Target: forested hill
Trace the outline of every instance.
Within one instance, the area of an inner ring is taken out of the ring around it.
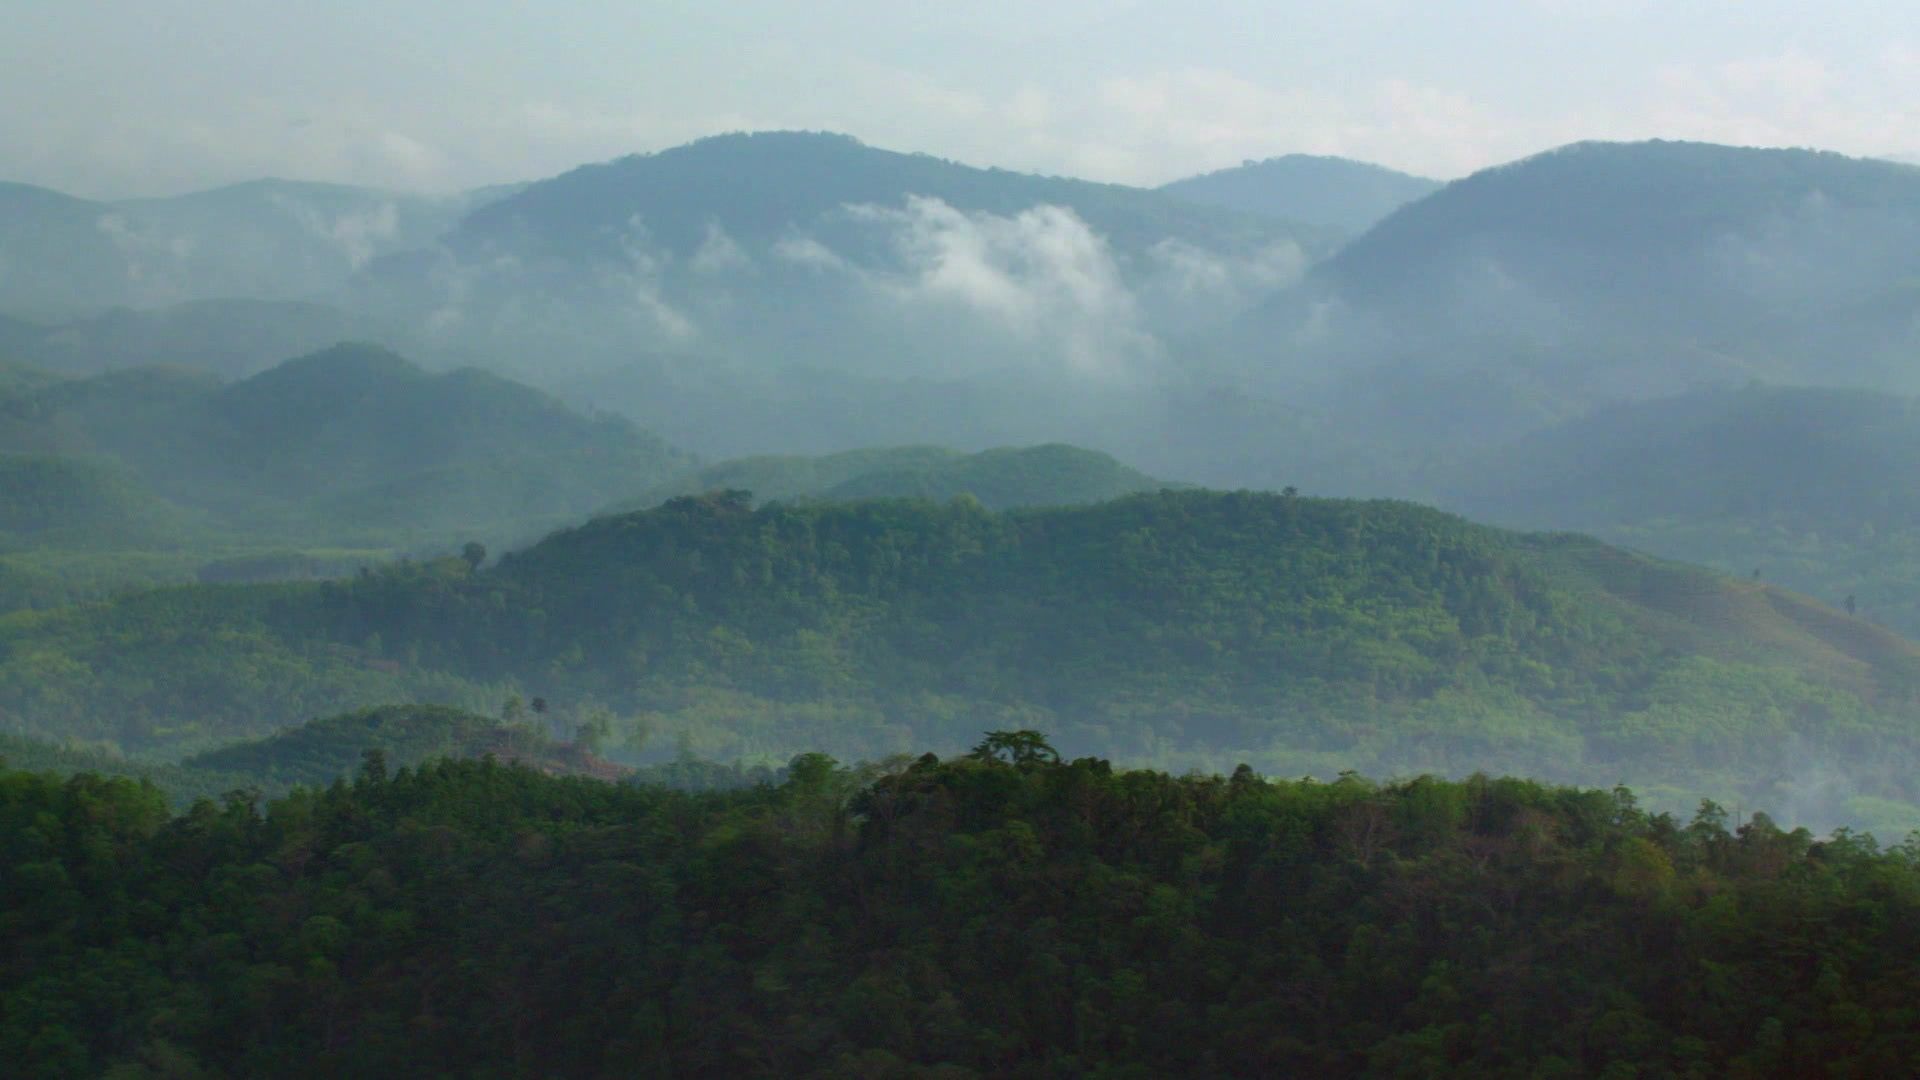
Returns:
[[[1843,834],[1825,841],[1706,806],[1689,822],[1640,810],[1627,792],[1571,791],[1508,778],[1374,785],[1120,771],[1097,759],[1057,762],[1031,733],[994,733],[971,755],[846,771],[818,754],[796,758],[783,785],[708,796],[552,777],[487,761],[366,769],[353,781],[263,804],[244,790],[169,819],[160,791],[133,783],[0,772],[0,1056],[20,1076],[1317,1076],[1902,1076],[1916,1071],[1912,958],[1920,947],[1920,852]]]
[[[178,504],[227,515],[227,527],[245,535],[278,526],[310,543],[338,542],[342,536],[435,535],[462,528],[487,533],[511,522],[553,524],[660,481],[690,462],[660,441],[617,417],[583,415],[531,387],[472,369],[434,375],[377,346],[342,345],[291,360],[235,384],[166,369],[143,369],[30,385],[0,399],[0,452],[115,458],[157,494]]]
[[[448,247],[461,253],[498,247],[561,258],[589,260],[618,256],[635,222],[643,223],[648,239],[681,256],[696,254],[715,229],[737,242],[763,248],[789,231],[854,205],[899,205],[907,196],[938,199],[958,209],[1010,216],[1042,204],[1068,208],[1125,249],[1143,247],[1173,236],[1203,246],[1290,237],[1323,250],[1336,234],[1331,229],[1279,224],[1212,207],[1194,206],[1155,192],[1121,186],[968,166],[923,154],[900,153],[866,145],[849,136],[815,132],[779,131],[715,136],[664,151],[579,167],[474,211],[445,239]]]
[[[14,729],[118,739],[130,749],[208,744],[353,706],[407,698],[485,704],[516,688],[568,710],[598,701],[712,757],[786,753],[811,744],[854,757],[956,741],[985,722],[1044,724],[1068,746],[1175,764],[1246,760],[1294,772],[1508,769],[1744,793],[1754,806],[1836,794],[1802,791],[1807,764],[1849,772],[1855,791],[1911,801],[1920,745],[1911,724],[1920,652],[1898,637],[1787,593],[1630,555],[1584,539],[1507,534],[1416,506],[1193,491],[1139,496],[1086,508],[991,513],[972,500],[751,507],[726,496],[678,499],[657,510],[595,520],[477,572],[456,561],[401,567],[338,584],[163,591],[96,608],[0,620],[0,713]]]
[[[1805,150],[1769,150],[1659,141],[1577,144],[1472,175],[1396,212],[1316,270],[1316,281],[1342,298],[1411,332],[1480,340],[1483,349],[1559,343],[1573,368],[1551,374],[1585,391],[1629,396],[1664,363],[1679,376],[1659,388],[1750,374],[1785,381],[1914,389],[1896,355],[1910,354],[1912,326],[1881,325],[1881,336],[1860,333],[1881,298],[1904,296],[1920,265],[1920,168]],[[1636,341],[1656,355],[1637,357],[1626,347]]]
[[[1469,460],[1456,470],[1444,502],[1477,517],[1514,525],[1578,528],[1639,549],[1771,580],[1856,610],[1911,636],[1920,636],[1920,494],[1910,479],[1920,470],[1920,399],[1861,390],[1755,386],[1611,406]]]

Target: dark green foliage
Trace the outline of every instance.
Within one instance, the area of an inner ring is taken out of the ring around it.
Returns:
[[[852,772],[806,754],[781,785],[702,795],[552,777],[487,761],[393,769],[371,758],[356,780],[266,803],[243,791],[168,820],[160,791],[130,782],[0,772],[0,1050],[13,1075],[922,1076],[1896,1076],[1920,1068],[1913,957],[1920,944],[1920,852],[1841,833],[1823,842],[1757,818],[1733,831],[1710,804],[1689,824],[1637,810],[1631,796],[1505,780],[1314,783],[1114,771],[1103,761],[1005,763],[971,758]]]
[[[1158,190],[1185,201],[1285,220],[1313,223],[1360,233],[1402,206],[1422,198],[1442,186],[1441,182],[1350,159],[1293,154],[1223,169],[1169,183]]]

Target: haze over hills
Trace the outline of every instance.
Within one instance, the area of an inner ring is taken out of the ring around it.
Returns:
[[[625,411],[640,426],[581,414],[495,373],[430,374],[374,349],[335,350],[237,381],[146,369],[57,382],[27,374],[7,396],[0,445],[71,478],[78,520],[139,520],[149,497],[272,537],[273,550],[209,555],[221,577],[343,565],[311,556],[316,543],[446,552],[468,538],[520,543],[608,506],[632,507],[716,487],[753,490],[761,500],[971,493],[991,506],[1073,503],[1159,487],[1157,475],[1221,486],[1417,496],[1527,527],[1583,527],[1638,548],[1793,584],[1903,628],[1906,513],[1875,493],[1910,461],[1901,406],[1805,390],[1726,391],[1759,379],[1891,394],[1907,387],[1920,310],[1920,169],[1824,154],[1665,143],[1581,144],[1467,177],[1404,204],[1343,248],[1335,230],[1187,203],[1171,194],[980,169],[814,133],[734,135],[581,169],[501,195],[413,251],[370,256],[330,307],[224,301],[4,331],[77,372],[159,357],[241,374],[278,340],[327,334],[337,318],[416,345],[433,369],[471,360],[534,380],[574,405]],[[469,704],[528,674],[494,668],[417,669],[327,669],[356,691],[304,696],[316,710],[433,685]],[[56,223],[91,212],[83,203],[29,190],[13,200]],[[119,462],[135,494],[67,462],[86,454]],[[1282,160],[1203,179],[1236,185],[1309,163]],[[1798,647],[1754,664],[1814,679]],[[1721,606],[1774,626],[1756,588]],[[756,457],[703,467],[668,446]],[[1766,472],[1763,451],[1796,446],[1796,471]],[[758,745],[721,724],[702,727],[721,749]],[[879,678],[870,656],[848,667],[850,686]],[[1685,479],[1659,475],[1661,459],[1698,460]],[[240,207],[272,205],[269,188],[226,196]],[[1835,706],[1754,704],[1769,717]],[[725,684],[726,663],[704,657],[692,666]]]
[[[1614,405],[1479,456],[1450,478],[1444,502],[1477,516],[1512,524],[1579,528],[1621,543],[1744,575],[1751,571],[1839,605],[1851,597],[1858,610],[1911,636],[1920,636],[1920,590],[1914,585],[1920,564],[1920,500],[1910,479],[1920,467],[1920,401],[1873,391],[1757,386],[1699,391],[1674,398]]]
[[[1313,271],[1311,282],[1244,323],[1239,343],[1268,359],[1268,373],[1402,440],[1497,441],[1606,403],[1678,393],[1698,384],[1774,380],[1912,392],[1915,327],[1907,284],[1920,270],[1920,168],[1825,153],[1657,143],[1575,145],[1464,178],[1397,212]]]
[[[991,509],[1084,504],[1183,485],[1157,480],[1100,453],[1056,443],[1040,447],[1003,448],[972,454],[931,446],[871,449],[814,457],[752,457],[719,462],[689,472],[641,496],[615,505],[609,512],[625,512],[653,507],[673,497],[729,490],[749,491],[760,502],[799,499],[842,501],[881,497],[910,497],[944,501],[960,495],[972,496]]]
[[[691,448],[713,454],[847,448],[901,441],[878,427],[904,398],[915,411],[934,411],[953,386],[993,406],[947,408],[955,433],[931,432],[924,440],[970,448],[1075,436],[1044,428],[1083,389],[1097,396],[1164,380],[1172,341],[1210,327],[1288,284],[1339,241],[1338,231],[1188,204],[1159,192],[987,169],[869,147],[843,135],[776,132],[712,137],[675,149],[588,166],[537,184],[471,215],[432,250],[377,261],[363,277],[358,303],[396,323],[426,327],[433,345],[493,357],[504,347],[548,359],[539,378],[596,378],[607,402],[656,423],[647,409],[717,414],[728,400],[744,411],[740,423],[716,422]],[[840,446],[750,445],[741,436],[763,429],[760,406],[773,401],[806,418],[790,425],[843,431]],[[826,390],[795,396],[783,385],[792,378],[827,380]]]
[[[311,302],[240,299],[190,301],[147,310],[119,307],[97,315],[49,327],[23,327],[12,332],[8,354],[50,371],[79,375],[141,367],[179,367],[236,379],[257,373],[291,357],[316,352],[342,341],[378,340],[399,346],[406,336],[372,318]]]
[[[1910,803],[1914,741],[1903,717],[1920,685],[1920,649],[1890,633],[1790,594],[1570,538],[1502,533],[1407,505],[1195,492],[1140,496],[1087,508],[993,514],[975,504],[890,501],[752,509],[725,497],[686,499],[560,533],[486,571],[450,559],[339,583],[161,591],[86,610],[0,618],[0,707],[15,731],[111,740],[143,753],[210,745],[395,695],[481,707],[517,688],[564,712],[601,705],[714,756],[779,755],[801,744],[864,757],[1018,723],[1049,729],[1065,742],[1174,765],[1246,760],[1290,772],[1522,769],[1680,793],[1721,793],[1840,821],[1856,792]],[[1847,779],[1844,789],[1806,771],[1811,761]]]
[[[447,486],[465,470],[515,474],[547,468],[548,482],[498,490],[503,503],[467,525],[583,513],[617,495],[657,481],[682,461],[674,452],[617,417],[584,417],[536,390],[473,369],[433,375],[384,350],[369,346],[337,346],[228,385],[204,376],[160,370],[132,370],[55,384],[13,397],[0,417],[0,446],[17,452],[70,455],[101,454],[120,460],[165,498],[261,525],[320,500],[381,491],[413,474],[437,470]],[[301,530],[379,529],[377,521],[327,513],[298,521]],[[427,501],[415,508],[408,529],[433,531],[464,520]]]
[[[51,607],[166,582],[296,579],[337,576],[399,556],[441,554],[475,541],[498,549],[532,539],[692,467],[692,460],[618,417],[584,415],[531,388],[472,369],[433,375],[377,347],[341,345],[235,383],[176,369],[133,368],[76,380],[16,366],[0,374],[0,566],[0,611]]]
[[[315,300],[333,295],[353,272],[377,256],[427,245],[473,208],[514,191],[511,186],[440,198],[335,185],[268,179],[174,197],[105,202],[78,199],[31,185],[0,184],[0,312],[51,323],[87,317],[118,307],[147,308],[212,299]]]
[[[1398,208],[1433,193],[1443,182],[1345,158],[1290,153],[1171,182],[1158,189],[1185,201],[1269,217],[1333,227],[1357,236]]]

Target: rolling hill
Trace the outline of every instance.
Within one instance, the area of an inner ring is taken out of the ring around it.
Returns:
[[[683,457],[621,419],[579,414],[539,391],[472,369],[434,375],[379,347],[343,345],[295,359],[235,383],[164,369],[123,371],[23,391],[0,405],[0,449],[42,455],[99,455],[116,459],[165,499],[222,516],[225,527],[256,535],[293,536],[311,545],[394,536],[456,538],[463,529],[495,538],[583,514],[621,494],[645,487],[687,464]]]
[[[943,501],[965,493],[994,509],[1092,503],[1178,485],[1156,480],[1101,453],[1064,445],[1002,448],[971,455],[943,448],[919,446],[852,451],[816,457],[768,456],[723,461],[694,470],[635,499],[616,504],[609,513],[651,508],[674,497],[726,490],[748,491],[760,502],[811,498],[842,501],[878,497],[914,497]]]
[[[1920,389],[1911,361],[1919,330],[1910,287],[1920,269],[1920,168],[1821,152],[1653,142],[1578,144],[1474,174],[1398,210],[1312,271],[1306,284],[1247,319],[1230,347],[1268,358],[1265,375],[1383,442],[1496,445],[1611,402],[1672,396],[1702,385],[1742,385],[1751,380],[1912,392]]]
[[[1910,635],[1920,635],[1920,591],[1914,584],[1920,565],[1920,500],[1908,479],[1920,466],[1920,402],[1865,390],[1753,386],[1732,390],[1703,390],[1674,398],[1614,405],[1472,459],[1448,482],[1443,501],[1477,517],[1524,526],[1558,525],[1580,529],[1657,554],[1704,563],[1744,576],[1750,572],[1842,605],[1850,597],[1860,612]]]
[[[1426,196],[1442,186],[1442,182],[1351,159],[1291,153],[1182,179],[1162,186],[1159,190],[1187,202],[1284,220],[1310,223],[1344,230],[1353,234],[1362,233],[1398,208]]]
[[[152,496],[123,466],[79,459],[0,453],[0,552],[22,548],[57,547],[65,550],[133,547],[153,549],[179,546],[201,525],[192,514]]]
[[[22,335],[12,348],[13,356],[49,370],[78,375],[141,367],[172,367],[236,379],[258,373],[292,356],[306,355],[345,340],[395,340],[399,335],[371,319],[319,304],[296,301],[224,299],[193,301],[140,311],[123,307]]]
[[[845,136],[798,131],[718,136],[664,151],[578,168],[475,211],[433,248],[377,260],[360,277],[353,304],[417,335],[423,346],[458,353],[556,389],[605,372],[598,400],[708,455],[814,452],[927,440],[969,448],[1078,438],[1049,420],[1123,390],[1132,404],[1166,376],[1177,343],[1282,290],[1341,239],[1336,230],[1194,205],[1154,191],[989,169],[871,147]],[[939,430],[916,435],[891,421],[903,399],[915,413],[940,414]],[[817,434],[770,445],[759,435],[768,427]],[[674,415],[691,412],[699,422],[668,429]]]
[[[399,699],[482,705],[516,687],[565,711],[604,705],[714,757],[779,756],[804,745],[869,756],[1018,725],[1048,728],[1068,747],[1175,765],[1241,760],[1291,772],[1523,769],[1608,783],[1626,779],[1660,794],[1716,792],[1833,816],[1856,793],[1919,802],[1911,765],[1920,751],[1908,720],[1920,690],[1920,649],[1883,630],[1774,587],[1637,556],[1580,537],[1502,533],[1416,506],[1193,491],[1138,496],[1084,508],[991,513],[975,504],[892,501],[751,508],[729,497],[690,498],[563,532],[478,572],[455,560],[394,568],[336,584],[174,589],[94,608],[0,618],[0,712],[12,729],[111,739],[131,749],[212,745],[323,713]],[[1841,795],[1807,774],[1814,765],[1847,779]]]
[[[607,779],[620,777],[623,770],[579,747],[556,740],[526,724],[512,724],[461,710],[432,706],[388,706],[310,721],[258,740],[233,744],[183,760],[181,768],[252,777],[264,787],[281,790],[297,785],[320,787],[360,770],[366,751],[379,750],[387,767],[395,769],[444,758],[476,758],[492,756],[501,761],[522,764],[550,774],[591,775]]]
[[[56,323],[92,317],[118,307],[145,309],[206,300],[307,301],[334,295],[357,269],[378,256],[425,246],[476,207],[517,190],[510,186],[443,197],[270,179],[178,196],[109,202],[79,199],[29,185],[0,185],[0,312]]]

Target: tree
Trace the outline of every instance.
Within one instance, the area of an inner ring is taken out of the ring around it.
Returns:
[[[1018,766],[1058,763],[1061,759],[1059,754],[1047,741],[1041,733],[1028,730],[988,732],[984,740],[971,750],[971,756],[979,760],[1003,762]]]
[[[470,571],[477,571],[484,562],[488,554],[485,545],[477,541],[469,541],[462,548],[461,557],[467,564]]]

